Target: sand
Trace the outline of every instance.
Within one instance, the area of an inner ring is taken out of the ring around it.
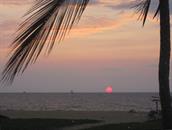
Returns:
[[[129,113],[130,112],[116,111],[0,111],[0,114],[3,115],[7,116],[11,118],[46,118],[51,119],[49,118],[58,119],[88,119],[101,120],[108,123],[119,123],[136,122],[142,122],[147,120],[147,113],[143,112]]]

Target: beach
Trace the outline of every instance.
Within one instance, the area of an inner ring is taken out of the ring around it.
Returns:
[[[34,129],[41,130],[51,130],[55,129],[62,130],[112,130],[116,129],[125,130],[134,130],[138,129],[140,130],[155,129],[159,130],[163,127],[161,127],[161,123],[157,120],[158,121],[148,121],[147,117],[147,113],[143,112],[134,112],[114,111],[0,111],[0,115],[1,114],[10,118],[8,119],[1,120],[2,125],[1,127],[5,130],[19,130],[17,129],[26,130]]]
[[[8,117],[14,119],[14,118],[27,119],[32,118],[49,119],[87,119],[96,120],[100,120],[107,123],[117,123],[134,122],[143,122],[147,120],[147,113],[145,112],[133,112],[115,111],[20,111],[16,110],[18,111],[11,110],[13,111],[9,111],[5,110],[7,111],[0,111],[0,115],[1,114]]]

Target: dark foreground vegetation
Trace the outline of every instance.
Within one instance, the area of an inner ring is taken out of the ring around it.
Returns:
[[[70,127],[71,126],[79,125],[84,124],[88,124],[97,123],[101,121],[94,120],[90,120],[86,119],[82,120],[63,119],[4,119],[6,120],[1,120],[1,128],[0,130],[49,130],[58,129],[68,126]]]
[[[77,125],[90,124],[99,123],[102,121],[83,119],[85,120],[81,120],[63,119],[3,119],[5,120],[1,120],[1,130],[50,130],[57,129],[59,130],[64,127],[77,126]],[[127,123],[115,124],[103,125],[95,127],[84,129],[81,130],[161,130],[162,126],[161,125],[161,121],[146,121],[148,122],[138,123]]]

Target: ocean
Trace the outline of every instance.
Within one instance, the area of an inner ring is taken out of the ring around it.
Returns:
[[[145,111],[145,112],[156,109],[155,108],[155,103],[152,102],[152,96],[158,96],[158,93],[114,93],[110,94],[100,93],[0,93],[0,110],[16,110],[37,111],[49,111],[60,110],[71,111],[69,110],[78,111],[128,111],[132,110],[139,111]]]

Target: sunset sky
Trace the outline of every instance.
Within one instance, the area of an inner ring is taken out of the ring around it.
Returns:
[[[36,63],[28,67],[28,68],[23,75],[16,78],[12,86],[2,87],[0,88],[0,92],[24,92],[22,91],[31,92],[70,92],[71,89],[75,92],[104,92],[105,88],[110,85],[113,87],[113,92],[153,92],[158,91],[158,81],[159,35],[159,19],[152,19],[153,13],[156,9],[157,5],[156,0],[153,1],[148,19],[144,28],[142,27],[142,23],[137,20],[138,17],[131,8],[135,5],[135,0],[91,0],[78,25],[75,26],[67,36],[64,41],[59,44],[57,43],[49,57],[43,53]],[[8,54],[10,44],[14,38],[18,25],[22,21],[22,17],[26,11],[30,8],[33,2],[32,0],[0,0],[0,70],[2,73],[2,68],[9,57]],[[172,81],[172,75],[170,76],[170,81]],[[172,7],[172,1],[170,0],[170,4]],[[172,88],[172,82],[171,83],[171,90]]]

